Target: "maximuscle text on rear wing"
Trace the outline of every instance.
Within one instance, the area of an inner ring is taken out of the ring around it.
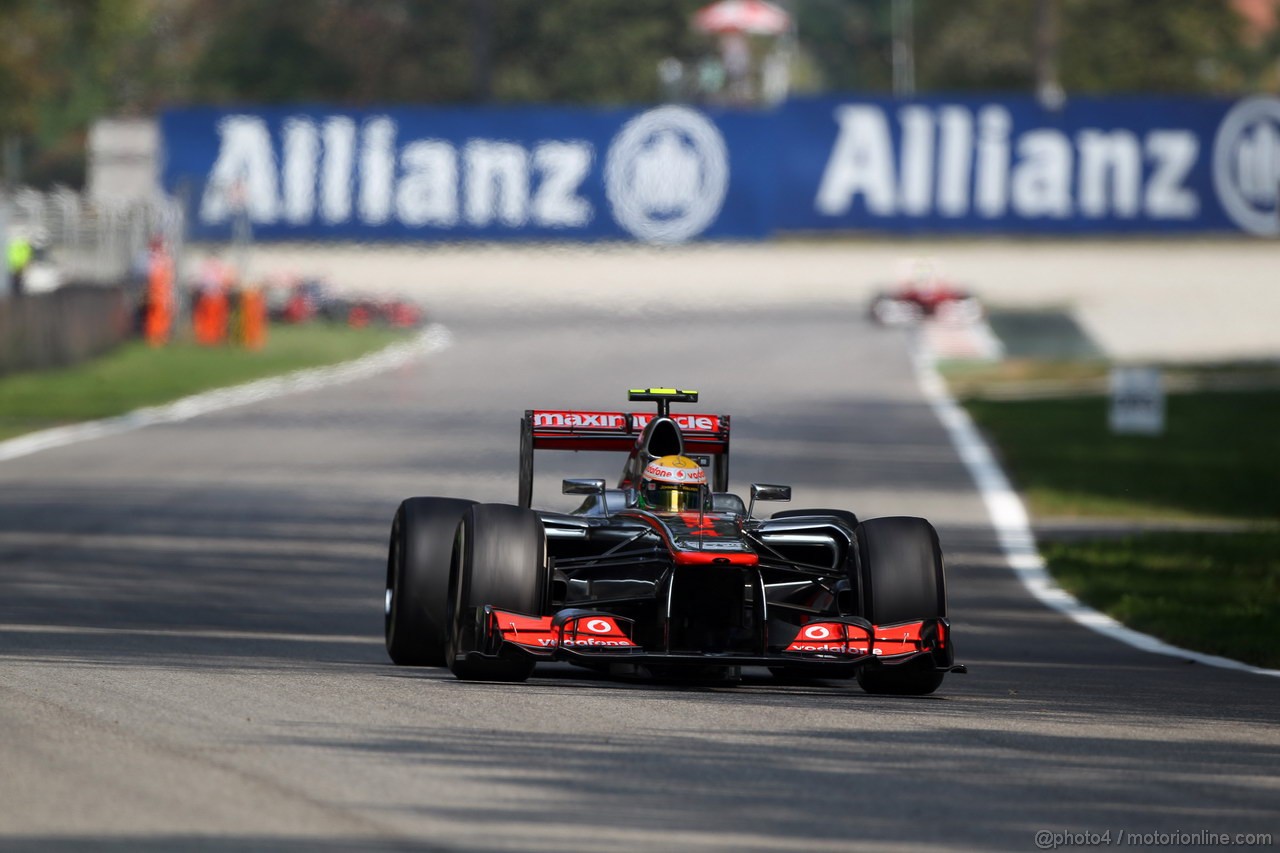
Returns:
[[[532,504],[534,450],[609,451],[628,453],[634,449],[644,429],[657,415],[651,412],[610,412],[555,410],[526,410],[520,425],[520,463],[519,504],[527,508]],[[678,413],[670,416],[680,428],[686,454],[711,457],[713,491],[727,491],[730,424],[729,415]]]

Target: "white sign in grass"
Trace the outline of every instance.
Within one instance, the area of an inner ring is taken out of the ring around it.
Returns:
[[[1162,372],[1158,367],[1113,367],[1110,374],[1110,396],[1109,423],[1112,433],[1119,434],[1162,435],[1165,428],[1165,397]]]

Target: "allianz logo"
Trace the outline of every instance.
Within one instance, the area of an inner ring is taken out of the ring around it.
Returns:
[[[1202,200],[1188,181],[1201,157],[1201,135],[1190,129],[1162,128],[1140,133],[1124,128],[1079,128],[1070,133],[1040,126],[1015,134],[1010,110],[995,103],[978,107],[904,105],[891,114],[877,105],[837,106],[834,117],[839,130],[815,197],[815,210],[830,217],[847,216],[858,202],[869,217],[976,217],[990,219],[1114,219],[1193,220],[1201,214]],[[1228,216],[1245,231],[1261,235],[1280,235],[1280,99],[1259,97],[1237,103],[1221,121],[1214,144],[1213,188]],[[896,145],[889,121],[897,121]]]
[[[1081,129],[1072,136],[1052,128],[1033,128],[1014,136],[1011,112],[996,104],[972,110],[963,106],[904,106],[895,111],[900,133],[895,152],[887,113],[876,105],[845,105],[835,111],[839,131],[814,202],[818,212],[835,217],[847,213],[858,198],[872,216],[942,217],[1025,218],[1117,218],[1194,219],[1201,202],[1186,182],[1200,149],[1196,133],[1186,130],[1153,130],[1141,136],[1130,130]]]
[[[1280,99],[1272,97],[1255,97],[1241,101],[1231,109],[1219,127],[1214,143],[1213,162],[1213,180],[1220,199],[1227,214],[1244,230],[1261,236],[1280,236]]]
[[[400,141],[398,124],[389,116],[375,116],[358,125],[351,116],[291,117],[282,123],[278,150],[267,122],[258,116],[243,114],[224,117],[218,125],[219,150],[200,202],[199,219],[205,224],[222,224],[241,214],[254,223],[295,225],[358,223],[377,227],[395,221],[407,227],[541,228],[568,229],[586,227],[597,216],[593,203],[581,193],[596,161],[595,145],[584,139],[545,140],[529,147],[506,140],[472,139],[461,144],[433,137]],[[614,138],[606,155],[604,182],[607,197],[618,225],[640,239],[655,242],[679,242],[700,234],[718,215],[727,191],[729,167],[725,144],[716,126],[695,110],[673,106],[648,111],[627,122]]]
[[[203,223],[223,223],[242,212],[254,223],[304,225],[318,221],[334,225],[356,220],[368,225],[381,225],[395,220],[408,226],[452,227],[464,222],[477,228],[491,225],[571,227],[587,224],[594,214],[590,204],[577,193],[591,166],[595,151],[588,142],[577,140],[546,141],[530,150],[509,141],[473,139],[460,146],[441,139],[416,139],[398,146],[396,121],[385,115],[368,119],[360,128],[351,116],[293,117],[282,122],[279,164],[267,121],[255,115],[229,115],[219,122],[220,148],[201,200],[199,215]]]

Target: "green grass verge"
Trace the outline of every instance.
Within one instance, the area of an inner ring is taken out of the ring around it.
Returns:
[[[1166,433],[1157,437],[1111,435],[1107,424],[1108,398],[1095,392],[1107,369],[1102,363],[1019,363],[946,369],[950,384],[995,449],[1035,519],[1063,517],[1175,522],[1189,530],[1056,541],[1042,537],[1041,549],[1053,578],[1079,599],[1130,627],[1179,646],[1267,667],[1280,667],[1280,439],[1280,396],[1274,367],[1232,369],[1215,366],[1179,368],[1179,375],[1227,386],[1242,379],[1256,386],[1253,390],[1174,392],[1166,397]],[[1193,531],[1196,523],[1249,522],[1249,529],[1239,532]],[[1074,386],[1073,396],[1044,396]]]
[[[965,407],[994,445],[1035,516],[1123,516],[1147,519],[1230,519],[1280,521],[1280,390],[1251,391],[1172,394],[1166,398],[1166,433],[1157,437],[1112,435],[1107,425],[1107,398],[1099,396],[1061,399],[1006,400],[965,400]]]
[[[940,368],[954,396],[962,399],[994,393],[1024,385],[1042,386],[1052,383],[1102,383],[1106,378],[1110,366],[1103,360],[1065,360],[1005,359],[997,362],[967,361],[946,362]]]
[[[1121,539],[1042,543],[1041,549],[1057,582],[1090,606],[1106,613],[1130,627],[1179,646],[1271,668],[1280,668],[1280,530],[1225,534],[1151,533]]]
[[[130,342],[99,358],[72,367],[0,377],[0,440],[58,425],[120,415],[137,408],[169,402],[188,395],[305,368],[342,362],[378,349],[408,336],[404,331],[375,328],[354,329],[344,326],[319,323],[293,326],[272,325],[266,347],[256,352],[237,347],[203,347],[188,342],[154,349],[141,342]]]

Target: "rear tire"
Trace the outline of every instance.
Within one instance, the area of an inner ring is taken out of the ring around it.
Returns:
[[[529,615],[543,615],[549,590],[545,531],[537,514],[531,510],[505,504],[476,504],[462,515],[454,545],[449,597],[449,646],[447,653],[449,668],[459,679],[519,682],[528,678],[534,667],[534,660],[525,658],[481,659],[467,658],[469,652],[478,651],[480,633],[474,609],[485,605]]]
[[[402,502],[394,517],[389,544],[386,581],[384,632],[387,652],[395,664],[408,666],[445,666],[447,598],[454,534],[463,512],[476,502],[462,499],[415,496]]]
[[[888,517],[864,521],[858,528],[858,568],[861,580],[863,616],[875,626],[946,617],[945,569],[936,530],[926,519],[907,517]],[[885,665],[873,660],[858,671],[857,682],[867,693],[892,695],[925,695],[933,693],[941,684],[945,674],[937,670],[937,664],[930,656],[900,665]]]

